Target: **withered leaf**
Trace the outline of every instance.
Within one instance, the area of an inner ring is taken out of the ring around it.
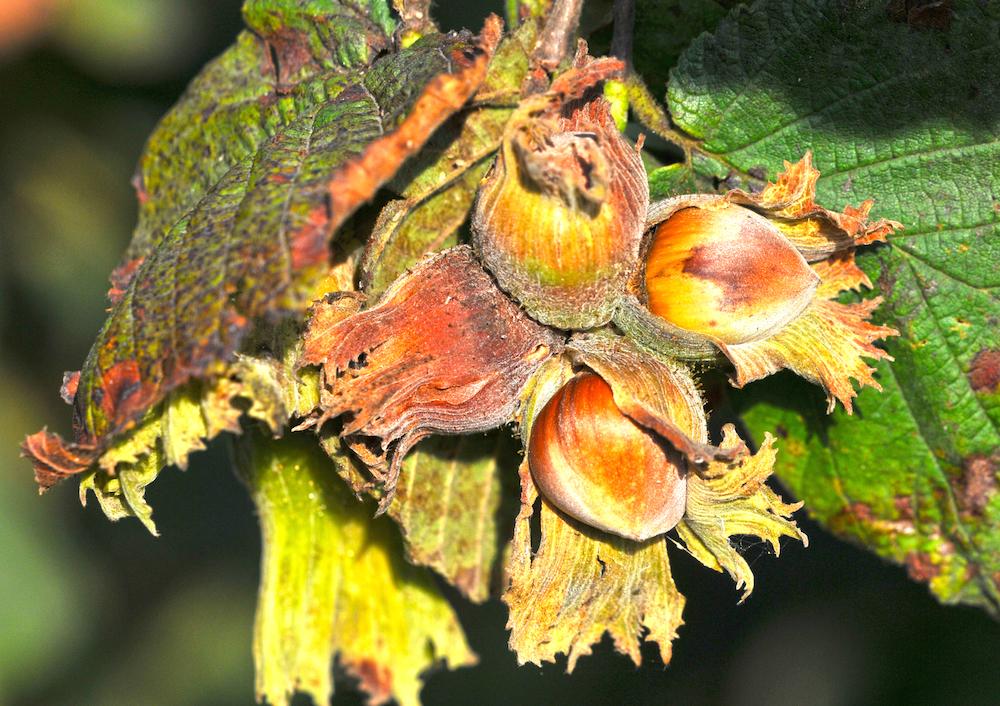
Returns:
[[[254,355],[240,353],[224,374],[211,382],[195,380],[172,391],[145,415],[131,432],[114,439],[95,466],[80,478],[80,500],[85,505],[88,492],[93,492],[106,516],[112,520],[136,516],[152,534],[157,534],[150,507],[145,500],[145,488],[154,481],[163,467],[173,465],[183,469],[187,467],[189,455],[205,448],[205,441],[224,431],[241,433],[240,419],[244,414],[263,423],[276,435],[280,434],[291,416],[303,416],[318,403],[318,376],[314,370],[297,370],[295,366],[299,353],[300,326],[288,319],[276,329],[256,330],[254,337]]]
[[[153,251],[177,220],[193,208],[235,164],[253,156],[265,141],[276,134],[303,109],[332,97],[356,79],[356,71],[370,64],[377,54],[389,48],[394,22],[377,0],[365,11],[353,4],[330,0],[322,11],[316,3],[296,1],[276,3],[271,0],[248,0],[242,10],[249,29],[240,33],[233,45],[203,69],[149,137],[134,179],[139,198],[139,217],[131,243],[113,280],[116,288],[124,291],[138,261]]]
[[[436,437],[421,442],[404,461],[396,494],[387,513],[396,520],[402,530],[409,559],[415,563],[428,566],[439,572],[465,596],[475,602],[485,601],[490,595],[491,581],[500,543],[498,519],[504,486],[500,474],[512,473],[517,464],[517,457],[508,434],[496,432],[485,436]]]
[[[337,70],[317,95],[251,155],[235,162],[187,214],[175,223],[133,269],[81,371],[74,400],[74,441],[68,444],[45,431],[29,437],[24,449],[35,461],[36,477],[43,490],[68,474],[85,470],[108,446],[113,437],[130,428],[169,392],[191,379],[220,374],[258,318],[303,310],[328,269],[328,241],[348,216],[371,196],[445,119],[461,107],[483,80],[489,59],[499,40],[499,20],[491,17],[478,40],[465,33],[427,37],[400,52],[379,58],[368,70],[346,75]],[[268,25],[271,35],[281,34],[280,26]],[[293,45],[286,42],[281,51],[292,52]]]

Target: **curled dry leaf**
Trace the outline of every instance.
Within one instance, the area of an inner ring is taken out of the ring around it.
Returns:
[[[815,203],[816,185],[821,173],[812,166],[812,153],[807,151],[799,162],[784,162],[785,170],[757,195],[736,189],[728,193],[730,201],[759,209],[772,218],[775,224],[810,263],[875,242],[884,242],[889,235],[903,227],[897,222],[886,219],[871,221],[868,217],[874,203],[874,199],[867,199],[857,207],[848,206],[841,212],[826,209]]]
[[[432,131],[466,102],[482,82],[501,32],[499,19],[491,16],[478,39],[467,33],[426,38],[405,50],[378,59],[366,72],[351,75],[338,71],[322,89],[332,96],[308,103],[253,155],[236,162],[193,206],[193,211],[170,226],[161,237],[146,240],[152,249],[127,268],[133,275],[116,277],[117,300],[80,373],[74,401],[74,439],[70,443],[46,431],[35,433],[24,445],[42,489],[93,464],[118,436],[128,431],[170,392],[191,380],[222,375],[258,318],[303,310],[330,269],[329,241],[344,221],[426,141]],[[287,33],[268,23],[268,36],[282,36],[281,55],[299,57],[289,42],[316,34],[299,30],[317,20],[288,10],[267,20],[289,22]],[[169,115],[163,125],[175,125]],[[189,109],[183,101],[177,112]]]

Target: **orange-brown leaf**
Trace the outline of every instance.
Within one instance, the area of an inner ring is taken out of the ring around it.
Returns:
[[[434,38],[396,54],[383,57],[365,72],[354,74],[355,84],[340,91],[337,86],[349,80],[340,75],[330,84],[337,95],[307,106],[270,139],[262,143],[256,156],[237,162],[182,220],[156,241],[155,248],[116,274],[113,295],[115,304],[82,369],[74,398],[74,440],[66,443],[49,434],[41,458],[33,455],[38,443],[25,446],[44,479],[55,478],[46,467],[85,469],[79,448],[92,449],[95,458],[172,391],[191,380],[222,375],[258,319],[303,312],[331,267],[330,240],[348,217],[375,192],[480,85],[500,34],[500,20],[491,16],[478,40],[465,33]],[[76,458],[75,466],[51,462],[52,458]]]
[[[885,219],[870,221],[868,217],[874,202],[870,198],[857,207],[847,206],[842,213],[826,209],[815,203],[816,183],[821,173],[812,166],[812,153],[808,151],[797,163],[785,162],[785,170],[758,194],[752,194],[739,190],[730,191],[727,195],[733,202],[755,207],[774,219],[775,223],[809,261],[819,260],[834,254],[849,250],[857,246],[885,240],[888,235],[903,227],[899,223]]]

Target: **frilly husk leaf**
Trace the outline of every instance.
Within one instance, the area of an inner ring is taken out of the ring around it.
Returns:
[[[566,518],[542,499],[540,503],[541,539],[537,551],[532,552],[530,524],[538,494],[525,461],[521,468],[521,510],[517,518],[507,571],[509,583],[503,599],[509,608],[510,645],[520,664],[554,661],[561,652],[568,656],[567,671],[571,673],[580,657],[589,653],[608,631],[618,652],[628,655],[637,666],[641,663],[641,637],[657,644],[664,664],[671,659],[671,644],[680,625],[684,599],[673,583],[665,543],[661,537],[641,544],[598,532]]]
[[[739,387],[786,368],[826,389],[828,404],[827,411],[832,412],[838,399],[849,414],[853,412],[853,399],[857,394],[851,379],[857,380],[860,387],[869,386],[881,391],[881,387],[873,376],[874,370],[863,358],[893,360],[887,352],[873,344],[878,340],[899,334],[895,329],[870,323],[870,315],[881,304],[882,298],[876,297],[851,304],[844,304],[832,299],[843,290],[857,290],[872,284],[854,262],[853,253],[813,264],[813,268],[822,279],[816,297],[803,314],[771,338],[744,344],[720,347],[735,367],[734,385]]]
[[[803,503],[787,504],[764,482],[771,475],[776,454],[773,438],[769,433],[757,453],[729,466],[722,464],[710,478],[689,478],[686,516],[677,527],[684,548],[704,565],[717,571],[726,570],[743,592],[741,603],[754,589],[754,577],[748,563],[729,542],[729,538],[736,535],[756,536],[770,543],[777,555],[780,550],[779,540],[782,535],[797,538],[807,545],[807,538],[789,518]],[[742,443],[732,425],[726,425],[722,448],[731,448]]]
[[[784,162],[785,170],[758,194],[752,194],[738,189],[728,192],[726,196],[731,202],[751,207],[767,215],[808,261],[816,261],[874,242],[885,241],[888,235],[902,227],[899,223],[885,219],[870,221],[868,216],[875,202],[870,198],[857,207],[848,206],[841,212],[826,209],[815,203],[816,183],[821,173],[812,166],[812,153],[808,151],[797,163]]]

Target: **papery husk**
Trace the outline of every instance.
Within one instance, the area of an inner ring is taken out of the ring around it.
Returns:
[[[394,283],[374,306],[354,313],[344,311],[344,296],[328,299],[314,308],[304,344],[303,365],[322,365],[321,405],[308,424],[318,426],[335,417],[344,417],[340,434],[370,469],[376,479],[387,484],[381,507],[388,506],[403,457],[419,440],[433,434],[459,434],[486,431],[512,420],[523,389],[533,372],[551,355],[561,350],[562,338],[528,317],[499,290],[465,245],[429,257]]]

